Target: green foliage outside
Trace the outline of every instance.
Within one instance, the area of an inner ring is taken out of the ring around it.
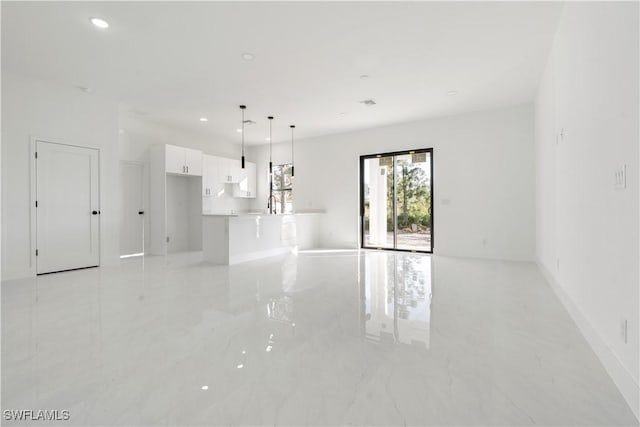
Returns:
[[[412,224],[415,224],[419,231],[423,231],[431,226],[430,202],[430,188],[427,175],[421,167],[410,163],[403,159],[399,159],[396,163],[397,197],[398,229],[404,231],[413,231]],[[390,213],[393,208],[392,202],[393,198],[393,178],[392,174],[388,174],[387,179],[387,208]],[[388,229],[393,229],[393,218],[390,214],[387,219],[387,225]]]
[[[431,222],[430,205],[431,201],[430,188],[427,175],[422,168],[413,164],[409,163],[405,160],[399,159],[396,164],[398,224],[399,231],[405,231],[409,232],[414,231],[412,225],[415,224],[417,231],[426,232],[431,226]],[[390,214],[393,209],[393,176],[390,172],[387,177],[387,229],[393,231],[393,216]],[[365,204],[365,228],[368,229],[369,207],[368,200]]]

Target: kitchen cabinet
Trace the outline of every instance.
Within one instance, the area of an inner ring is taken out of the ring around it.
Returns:
[[[219,170],[221,162],[224,158],[203,154],[202,189],[202,193],[203,197],[221,197],[224,193],[224,182],[221,182]]]
[[[218,178],[220,182],[227,183],[239,183],[241,179],[241,161],[237,159],[232,159],[220,157],[218,167]]]
[[[201,176],[202,174],[203,153],[201,151],[184,147],[176,146],[167,144],[165,147],[165,171],[168,173],[193,176]]]
[[[226,194],[225,197],[244,198],[256,198],[256,164],[251,162],[245,162],[245,169],[241,169],[241,164],[240,160],[208,155],[203,155],[202,188],[202,193],[203,197],[221,197]]]
[[[234,188],[234,192],[233,193],[234,197],[245,198],[256,198],[256,164],[251,162],[245,162],[245,169],[240,169],[240,174],[238,186]]]

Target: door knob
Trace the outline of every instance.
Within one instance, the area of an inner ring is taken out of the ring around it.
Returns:
[[[139,215],[143,215],[144,213],[144,211],[139,211],[138,213]]]
[[[97,215],[98,213],[98,211],[94,210],[93,212],[92,210],[92,215]]]

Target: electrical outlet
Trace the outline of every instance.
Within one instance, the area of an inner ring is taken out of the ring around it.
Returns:
[[[618,189],[618,190],[627,188],[626,187],[626,165],[622,165],[614,171],[614,189]]]
[[[620,337],[622,341],[626,344],[627,344],[628,340],[628,323],[627,319],[622,318],[620,325]]]

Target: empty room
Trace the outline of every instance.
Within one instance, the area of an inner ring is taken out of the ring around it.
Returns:
[[[14,426],[638,426],[640,414],[640,29],[640,1],[397,1],[200,1],[1,1],[1,19],[1,337],[1,425]]]

